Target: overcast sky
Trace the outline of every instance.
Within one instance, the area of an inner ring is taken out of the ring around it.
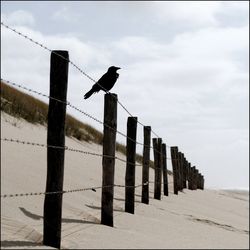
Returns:
[[[197,167],[205,176],[206,187],[219,188],[249,188],[249,1],[243,1],[182,1],[137,1],[102,1],[77,2],[71,1],[26,1],[1,1],[1,21],[40,42],[51,49],[69,50],[70,59],[84,71],[96,80],[112,65],[121,67],[120,76],[112,92],[117,94],[119,99],[143,124],[151,126],[167,145],[178,146],[189,162]],[[1,77],[45,93],[49,94],[49,71],[50,53],[1,26]],[[101,120],[103,119],[103,92],[94,95],[88,100],[83,99],[84,94],[92,87],[92,82],[70,65],[69,70],[68,99],[71,103]],[[118,111],[118,130],[126,134],[127,113],[119,106]],[[68,107],[69,113],[101,130],[102,126]],[[143,141],[142,133],[143,129],[138,123],[138,141]],[[117,135],[118,141],[125,143],[125,138]],[[137,146],[137,152],[142,154],[142,146]]]

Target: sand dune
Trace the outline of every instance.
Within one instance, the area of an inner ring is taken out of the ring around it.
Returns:
[[[109,248],[142,248],[165,249],[169,248],[182,249],[200,249],[204,248],[215,249],[249,249],[249,192],[218,190],[191,191],[186,189],[177,196],[173,194],[172,183],[172,177],[169,176],[170,186],[170,195],[159,201],[153,199],[153,184],[150,184],[150,205],[140,204],[141,187],[136,189],[136,200],[135,215],[124,213],[124,188],[115,187],[114,210],[114,228],[100,225],[101,188],[94,191],[88,191],[64,194],[63,199],[62,240],[62,248],[72,249]],[[10,194],[32,192],[45,192],[46,174],[46,148],[1,141],[1,194]],[[43,227],[43,209],[44,195],[7,198],[1,198],[1,248],[43,249],[47,247],[41,246]],[[64,190],[96,186],[101,186],[102,168],[102,158],[98,157],[66,151],[65,158]],[[1,113],[1,137],[10,138],[46,144],[46,128],[42,126],[37,126]],[[99,153],[103,153],[101,146],[93,144],[83,143],[67,137],[66,145],[73,148]],[[124,184],[125,174],[125,164],[117,160],[115,171],[115,184]],[[136,167],[136,184],[141,184],[141,167]],[[150,180],[154,181],[154,172],[150,168]],[[122,158],[126,158],[122,155],[118,154]]]

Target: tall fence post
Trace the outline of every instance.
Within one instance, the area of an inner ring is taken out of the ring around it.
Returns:
[[[186,159],[183,153],[183,188],[185,189],[187,187],[186,182],[187,176],[187,172]]]
[[[198,178],[198,171],[195,166],[194,173],[194,190],[197,190]]]
[[[164,189],[164,195],[167,196],[168,196],[168,178],[167,163],[167,156],[166,145],[164,142],[162,145],[162,153],[163,169],[163,173]]]
[[[178,177],[179,179],[178,172],[178,148],[177,146],[173,146],[170,148],[171,154],[172,165],[173,171],[173,178],[174,194],[178,195]]]
[[[68,51],[52,51],[50,63],[50,98],[49,102],[48,119],[47,142],[48,145],[58,146],[63,148],[57,148],[47,147],[47,169],[46,192],[57,192],[55,191],[63,192],[64,160],[65,134],[66,101],[67,97],[68,71],[68,57],[69,59]],[[44,204],[43,237],[43,244],[51,247],[60,248],[61,242],[61,229],[62,207],[62,193],[58,193],[53,195],[49,194],[45,195]],[[62,100],[60,102],[54,99]]]
[[[178,164],[179,162],[178,166],[179,182],[178,181],[179,191],[181,191],[183,190],[183,170],[182,157],[182,153],[180,152],[178,152]]]
[[[151,133],[151,127],[149,126],[144,126],[144,139],[143,158],[142,177],[142,191],[141,202],[147,204],[149,204],[149,173],[150,155],[150,151]],[[146,183],[148,184],[145,184]]]
[[[105,94],[104,107],[104,122],[103,145],[103,150],[102,169],[103,173],[102,174],[102,197],[101,218],[101,223],[105,225],[113,227],[113,208],[114,186],[115,159],[116,141],[117,117],[117,95],[112,93],[113,94]]]
[[[136,143],[137,123],[137,117],[128,117],[127,124],[127,153],[126,151],[127,159],[126,169],[125,186],[125,212],[129,213],[134,214],[134,209],[135,183],[135,165],[136,147]]]
[[[198,183],[197,188],[200,189],[201,189],[201,174],[199,172],[198,177]]]
[[[195,182],[195,167],[193,167],[195,166],[191,167],[191,190],[194,190],[195,188],[194,184]]]
[[[193,179],[192,181],[193,177],[193,171],[191,165],[191,163],[188,163],[188,189],[191,190],[192,190],[192,185]]]
[[[202,180],[201,189],[204,190],[204,180],[205,182],[204,177],[202,174]]]
[[[154,199],[156,199],[160,200],[161,198],[161,193],[162,175],[162,139],[160,138],[154,138],[153,141],[154,154],[155,170],[155,174]]]

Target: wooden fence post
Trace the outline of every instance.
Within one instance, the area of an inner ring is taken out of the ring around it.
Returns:
[[[135,183],[135,164],[136,148],[136,144],[137,124],[137,117],[128,117],[127,124],[127,153],[126,151],[127,158],[126,171],[125,184],[125,212],[129,213],[134,214],[134,209]]]
[[[178,170],[179,178],[178,187],[179,191],[182,191],[183,189],[182,184],[183,186],[183,170],[182,157],[182,153],[180,152],[178,152]]]
[[[186,159],[186,181],[189,182],[189,163]],[[188,188],[188,186],[186,183],[186,188]]]
[[[195,174],[194,171],[195,173],[195,167],[193,167],[195,166],[191,167],[191,190],[194,190]]]
[[[194,183],[194,190],[197,190],[197,185],[198,175],[198,171],[194,165],[194,179],[193,177]]]
[[[113,227],[113,208],[114,186],[115,159],[116,141],[117,117],[117,95],[112,93],[113,94],[105,94],[104,107],[104,122],[103,145],[102,174],[102,197],[101,218],[101,224]]]
[[[51,51],[50,70],[50,98],[49,102],[48,119],[47,142],[48,145],[58,146],[63,148],[57,148],[47,147],[47,169],[46,192],[53,192],[57,191],[62,192],[63,188],[64,162],[65,132],[66,103],[67,97],[68,71],[68,57],[69,59],[68,51],[59,51]],[[61,240],[61,228],[62,206],[62,193],[52,195],[50,194],[45,195],[44,204],[43,237],[43,244],[51,247],[60,248]],[[60,102],[54,99],[62,100]]]
[[[201,189],[201,175],[198,171],[198,183],[197,188],[200,189]]]
[[[164,195],[167,196],[168,196],[168,178],[167,163],[167,156],[166,145],[164,142],[162,145],[162,153],[163,169],[163,173],[164,189]]]
[[[202,187],[201,187],[203,191],[204,189],[204,176],[202,174]]]
[[[161,192],[162,174],[162,139],[160,138],[153,138],[154,157],[155,169],[155,173],[154,198],[160,200],[161,198]]]
[[[188,163],[188,189],[191,190],[192,190],[192,172],[191,163]]]
[[[200,189],[201,189],[201,174],[199,172],[198,177],[198,184],[197,188]]]
[[[173,182],[174,190],[174,194],[178,195],[178,177],[179,179],[178,170],[178,157],[177,159],[178,152],[178,148],[177,146],[173,146],[170,148],[171,154],[172,165],[173,171]]]
[[[187,174],[186,159],[183,153],[183,186],[184,190],[187,186],[186,184]]]
[[[142,191],[141,202],[147,204],[149,204],[149,173],[150,155],[150,151],[151,133],[151,127],[149,126],[144,126],[144,139],[143,158],[142,177]],[[146,185],[144,184],[147,183]]]

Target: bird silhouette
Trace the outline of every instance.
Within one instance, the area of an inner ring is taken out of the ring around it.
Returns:
[[[84,96],[84,100],[85,99],[89,98],[92,94],[100,91],[101,90],[105,91],[106,92],[110,90],[114,85],[119,76],[120,75],[116,72],[121,68],[118,67],[113,66],[109,67],[107,72],[100,78]]]

